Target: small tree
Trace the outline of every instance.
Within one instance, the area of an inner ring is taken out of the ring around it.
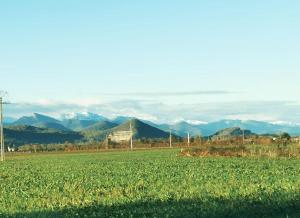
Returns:
[[[291,138],[291,137],[288,133],[284,132],[285,133],[280,134],[278,140],[278,145],[279,147],[282,146],[286,147],[289,142],[290,144]]]

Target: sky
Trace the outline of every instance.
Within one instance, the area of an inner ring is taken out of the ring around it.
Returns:
[[[284,121],[300,123],[300,27],[300,2],[296,0],[254,0],[250,1],[230,0],[180,0],[84,0],[0,0],[0,89],[8,92],[5,98],[14,104],[4,106],[6,115],[13,117],[39,112],[58,117],[64,113],[89,111],[111,117],[119,115],[127,115],[159,122],[174,122],[178,120],[187,120],[210,121],[222,119],[251,119],[269,121]]]

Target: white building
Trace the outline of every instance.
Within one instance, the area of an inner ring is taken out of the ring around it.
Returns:
[[[118,143],[125,142],[129,142],[131,138],[131,131],[115,131],[117,132],[113,132],[108,135],[108,139],[109,141]]]
[[[8,147],[8,152],[14,152],[15,150],[15,148],[13,147]]]

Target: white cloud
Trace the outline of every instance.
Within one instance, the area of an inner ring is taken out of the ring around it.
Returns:
[[[229,115],[225,116],[225,119],[236,120],[240,120],[245,121],[249,120],[264,121],[273,121],[275,118],[273,116],[264,114],[231,114],[233,115]]]
[[[176,124],[176,123],[185,122],[190,124],[193,125],[207,124],[209,122],[197,120],[191,120],[187,119],[187,120],[183,118],[178,118],[180,119],[175,119],[173,123]]]
[[[278,125],[283,125],[296,126],[300,126],[300,123],[296,123],[287,121],[282,121],[278,120],[280,121],[274,121],[270,122],[271,124]]]
[[[197,120],[186,120],[186,122],[192,125],[198,125],[203,124],[207,124],[208,122]]]

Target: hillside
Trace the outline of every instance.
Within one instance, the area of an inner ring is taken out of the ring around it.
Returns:
[[[169,133],[168,133],[157,128],[147,124],[137,119],[132,119],[132,120],[120,125],[112,130],[115,131],[125,131],[130,129],[130,122],[131,122],[133,133],[133,137],[137,139],[144,138],[165,138],[169,137]]]
[[[116,124],[108,121],[102,121],[95,123],[95,124],[88,127],[82,130],[81,132],[85,137],[87,141],[101,140],[105,138],[106,136],[107,135],[103,135],[103,131],[106,131],[115,127],[119,125]],[[103,136],[105,137],[102,137]]]
[[[244,135],[246,137],[253,136],[257,135],[248,130],[244,130],[238,127],[231,127],[233,128],[228,128],[221,130],[217,132],[211,136],[209,137],[213,140],[226,140],[235,137],[242,137]]]
[[[59,123],[43,122],[41,123],[37,123],[32,126],[34,126],[40,128],[52,129],[62,131],[72,131],[61,124]]]
[[[22,126],[12,126],[4,128],[5,141],[6,145],[14,145],[18,146],[26,144],[33,144],[35,143],[44,144],[56,143],[73,142],[84,139],[83,138],[83,137],[80,133],[67,131],[58,131],[53,129],[41,128],[36,127],[32,126],[20,125]]]
[[[118,126],[118,125],[112,122],[108,121],[102,121],[98,122],[82,130],[82,132],[86,132],[101,131],[113,128],[117,126]]]

